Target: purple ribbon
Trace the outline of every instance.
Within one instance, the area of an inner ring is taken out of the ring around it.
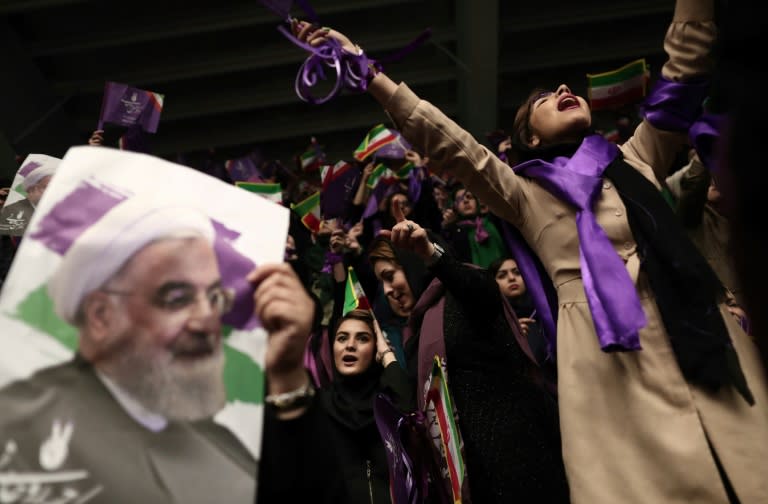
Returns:
[[[315,105],[325,103],[338,95],[343,87],[353,92],[365,92],[374,73],[372,69],[383,71],[382,61],[397,61],[414,50],[431,36],[431,29],[424,30],[419,36],[397,52],[378,60],[371,59],[361,50],[359,54],[353,54],[343,49],[340,42],[333,38],[328,38],[315,47],[301,41],[284,26],[279,26],[278,30],[292,42],[299,47],[310,53],[300,68],[296,78],[294,86],[297,96],[303,101]],[[324,67],[332,68],[336,74],[334,86],[326,95],[320,98],[314,97],[309,91],[321,80],[327,80]]]
[[[286,27],[281,25],[277,29],[292,42],[299,47],[310,53],[300,68],[295,81],[295,90],[298,96],[302,101],[312,104],[323,104],[338,95],[343,85],[349,90],[363,92],[367,90],[368,79],[370,71],[369,64],[381,70],[381,66],[362,52],[357,55],[350,53],[342,48],[341,43],[333,38],[328,38],[315,47],[301,41],[290,32]],[[320,98],[315,97],[308,91],[321,80],[327,80],[325,67],[332,68],[336,74],[335,84],[329,93]]]
[[[585,138],[578,150],[571,158],[557,157],[551,162],[536,159],[517,165],[514,169],[517,173],[536,180],[539,184],[561,200],[577,208],[576,221],[579,239],[580,265],[585,292],[601,347],[605,351],[641,350],[638,331],[648,323],[633,282],[626,269],[624,262],[616,252],[604,231],[597,222],[592,209],[602,189],[602,173],[619,152],[617,146],[607,141],[601,135],[592,135]]]
[[[709,91],[709,82],[705,80],[684,82],[675,82],[660,76],[641,108],[641,113],[646,120],[657,129],[669,131],[688,131],[694,121],[700,114],[703,102]]]
[[[703,164],[712,171],[717,171],[715,149],[716,143],[719,138],[725,122],[725,118],[722,114],[704,113],[693,123],[689,131],[689,136],[691,144],[698,154]]]

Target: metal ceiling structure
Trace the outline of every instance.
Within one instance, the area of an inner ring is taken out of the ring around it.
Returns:
[[[373,98],[346,93],[328,103],[314,106],[301,102],[292,89],[296,73],[306,55],[275,30],[281,20],[257,0],[137,1],[126,3],[79,0],[0,0],[0,64],[4,70],[0,88],[6,101],[0,107],[0,125],[6,140],[18,153],[49,152],[56,156],[66,144],[85,143],[96,126],[105,81],[117,81],[166,95],[160,126],[152,142],[153,153],[165,157],[213,150],[231,158],[258,146],[269,158],[286,160],[303,150],[314,135],[331,159],[348,158],[369,128],[388,119]],[[662,40],[673,11],[674,0],[582,0],[578,2],[555,0],[543,4],[513,0],[314,0],[310,2],[323,24],[341,29],[374,57],[395,53],[429,27],[433,33],[427,42],[401,60],[390,64],[386,70],[394,79],[403,81],[479,137],[493,129],[508,126],[517,103],[536,85],[551,87],[565,81],[577,92],[586,93],[586,73],[611,70],[637,58],[645,56],[655,74],[663,61]]]

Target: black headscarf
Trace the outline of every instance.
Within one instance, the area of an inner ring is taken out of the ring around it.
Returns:
[[[358,431],[373,424],[374,420],[373,406],[375,395],[380,387],[380,381],[383,370],[381,365],[374,358],[367,369],[363,373],[356,375],[342,375],[336,367],[333,352],[333,343],[336,334],[328,334],[331,341],[330,349],[332,362],[333,378],[326,391],[322,396],[323,404],[327,412],[337,421],[351,430]]]
[[[418,302],[422,295],[435,277],[433,273],[428,269],[423,260],[414,253],[395,247],[390,240],[384,237],[377,237],[372,243],[370,251],[380,242],[384,242],[392,249],[397,263],[401,266],[413,296],[414,304]],[[380,322],[384,321],[390,325],[398,325],[401,329],[402,341],[406,359],[406,368],[409,375],[414,378],[418,376],[418,334],[414,334],[408,322],[408,318],[398,317],[392,311],[387,300],[384,298],[374,305],[374,313]],[[449,247],[442,238],[427,230],[428,236],[433,243],[438,243],[448,251]]]

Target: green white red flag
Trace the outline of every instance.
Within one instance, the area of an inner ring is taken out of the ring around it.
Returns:
[[[302,201],[296,204],[292,204],[291,208],[299,214],[302,222],[307,228],[313,232],[318,232],[321,220],[320,203],[320,192],[319,190]]]
[[[349,266],[348,271],[345,292],[344,306],[342,316],[346,315],[350,312],[357,309],[366,310],[370,310],[371,306],[367,297],[358,279],[353,267]]]
[[[587,74],[588,82],[588,91],[590,102],[590,106],[593,111],[611,109],[638,102],[646,95],[647,83],[649,79],[649,71],[645,59],[641,58],[612,71],[594,74]]]
[[[265,198],[275,203],[282,204],[282,189],[280,183],[259,183],[253,182],[237,181],[235,185]]]
[[[462,491],[466,478],[463,449],[463,443],[458,426],[452,399],[448,387],[444,367],[440,357],[436,355],[434,359],[433,368],[429,388],[426,395],[426,413],[430,424],[437,424],[439,435],[434,441],[443,458],[443,464],[447,470],[447,483],[450,487],[450,494],[453,504],[462,504]]]
[[[398,137],[395,132],[387,128],[382,124],[378,124],[371,129],[357,148],[353,154],[355,159],[362,162],[382,147],[396,141]]]

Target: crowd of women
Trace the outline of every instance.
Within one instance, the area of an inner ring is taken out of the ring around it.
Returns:
[[[503,153],[482,143],[403,83],[394,83],[377,65],[368,65],[366,91],[382,105],[397,132],[410,146],[398,162],[415,165],[407,178],[391,181],[386,193],[370,191],[374,165],[369,157],[356,164],[358,186],[343,216],[323,219],[318,228],[308,229],[294,212],[285,256],[316,302],[316,323],[301,362],[317,392],[312,406],[297,402],[296,414],[282,415],[281,404],[268,411],[267,428],[281,429],[308,410],[325,421],[340,469],[338,475],[314,466],[327,480],[314,496],[315,501],[391,503],[401,482],[391,458],[393,448],[377,420],[376,407],[383,396],[407,419],[416,420],[426,411],[435,355],[445,369],[466,471],[460,498],[477,503],[755,503],[768,502],[768,406],[765,376],[729,250],[728,220],[718,202],[712,156],[690,137],[709,88],[701,85],[713,70],[711,48],[717,37],[712,1],[679,0],[663,44],[669,57],[644,105],[632,137],[617,145],[594,132],[589,104],[563,84],[554,89],[534,89],[512,119]],[[414,462],[435,456],[428,443],[406,446],[422,502],[444,502],[448,477],[438,469],[419,474]],[[279,473],[308,467],[287,456],[261,472],[260,491],[265,500],[296,495],[295,480]],[[363,58],[363,50],[338,31],[295,20],[292,33],[309,46],[338,43],[346,53]],[[320,184],[307,177],[284,194],[285,204],[296,203]],[[358,281],[369,303],[347,307],[353,281]],[[690,149],[690,165],[674,164]]]

